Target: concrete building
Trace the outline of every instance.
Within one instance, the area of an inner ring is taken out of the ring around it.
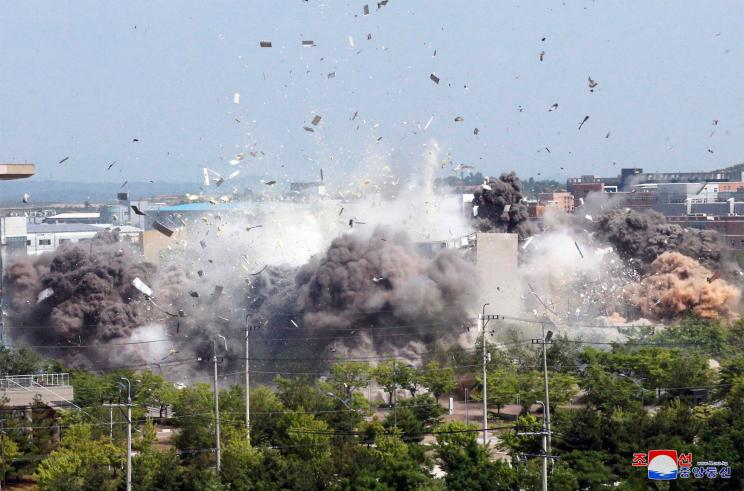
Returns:
[[[66,373],[46,373],[30,375],[17,375],[0,377],[0,397],[5,400],[4,406],[11,408],[26,408],[38,401],[54,408],[71,406],[74,399],[74,391],[70,381],[70,375]]]
[[[475,262],[481,279],[479,304],[489,303],[488,312],[495,314],[516,317],[520,315],[522,306],[520,295],[520,286],[518,278],[518,234],[500,233],[475,233]]]
[[[15,163],[2,163],[0,166],[0,180],[12,180],[29,178],[35,175],[35,165],[28,163],[19,164]]]
[[[538,198],[538,203],[545,206],[558,208],[568,213],[574,212],[574,196],[568,192],[551,192],[549,193],[539,193]]]
[[[93,224],[101,222],[101,214],[97,212],[66,212],[47,217],[43,221],[44,223],[53,224],[67,223],[71,224],[75,223],[80,224]]]
[[[52,252],[62,245],[69,243],[85,242],[90,240],[99,232],[109,229],[118,231],[121,240],[136,246],[141,249],[143,230],[136,227],[130,226],[120,226],[112,227],[106,224],[67,223],[26,224],[26,254],[31,255],[38,255],[48,252]]]

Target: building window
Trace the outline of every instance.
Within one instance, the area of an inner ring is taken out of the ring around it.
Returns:
[[[59,242],[60,244],[64,244],[65,243],[70,242],[70,239],[60,239]]]
[[[47,246],[51,245],[51,239],[39,239],[38,244],[41,246]]]
[[[29,246],[31,245],[31,240],[26,240],[26,245]]]

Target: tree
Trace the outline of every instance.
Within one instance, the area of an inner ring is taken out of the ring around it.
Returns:
[[[443,469],[446,473],[445,480],[448,489],[459,490],[509,490],[518,488],[514,471],[502,461],[492,461],[486,448],[478,444],[476,427],[458,422],[451,422],[440,425],[437,429],[437,443],[435,448]]]
[[[222,460],[222,478],[233,490],[246,491],[257,489],[261,489],[261,483],[257,470],[262,464],[263,459],[259,450],[248,443],[246,439],[232,439],[227,445],[224,450]]]
[[[132,459],[132,485],[133,489],[149,489],[163,491],[176,491],[182,489],[184,482],[184,470],[175,451],[171,449],[163,452],[157,450],[151,447],[147,447]]]
[[[62,447],[54,451],[39,464],[36,474],[40,490],[57,491],[65,491],[73,489],[87,491],[103,491],[116,489],[120,478],[113,470],[120,461],[122,457],[120,450],[110,443],[103,440],[97,440],[92,438],[90,426],[84,425],[77,425],[68,429],[62,442]]]
[[[14,460],[22,455],[22,453],[14,440],[13,440],[2,435],[4,448],[2,456],[0,456],[0,465],[2,465],[2,469],[0,471],[0,481],[4,481],[8,470],[12,468]]]
[[[432,394],[437,401],[442,395],[450,393],[456,388],[456,383],[454,374],[454,370],[450,367],[443,367],[436,361],[430,361],[422,368],[420,377],[422,384]]]
[[[371,379],[371,368],[367,363],[355,361],[347,361],[334,364],[331,368],[331,375],[329,382],[336,393],[347,400],[351,399],[354,392],[368,386]]]
[[[388,403],[391,407],[393,403],[393,396],[396,390],[401,386],[398,371],[401,364],[393,360],[387,360],[379,363],[373,370],[373,375],[378,385],[382,387],[388,395]]]
[[[496,366],[489,371],[487,380],[488,382],[488,389],[487,394],[489,403],[495,405],[497,409],[497,414],[499,414],[502,407],[516,400],[518,380],[517,372],[510,367]],[[481,392],[474,395],[475,398],[482,400],[482,389]],[[482,387],[482,376],[480,380]]]

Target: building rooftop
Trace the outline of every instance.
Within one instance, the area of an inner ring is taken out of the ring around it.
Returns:
[[[49,219],[91,219],[100,218],[100,213],[96,212],[66,212],[64,213],[60,213],[46,218]]]
[[[27,226],[27,233],[54,233],[87,232],[97,232],[101,231],[101,227],[97,227],[91,224],[77,223],[45,223],[37,224],[29,223]]]
[[[4,163],[0,165],[0,180],[8,180],[28,178],[35,174],[35,164],[25,164]]]

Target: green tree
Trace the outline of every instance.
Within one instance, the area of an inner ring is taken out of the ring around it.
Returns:
[[[184,486],[184,469],[180,464],[179,458],[174,450],[160,451],[148,446],[132,459],[132,489],[167,491],[178,491]]]
[[[103,491],[117,489],[120,477],[114,471],[121,459],[121,451],[109,442],[93,439],[90,427],[86,425],[77,425],[68,429],[62,441],[62,447],[54,451],[40,463],[36,475],[40,490],[58,491],[78,490]]]
[[[454,374],[454,370],[450,367],[442,367],[439,362],[433,360],[426,363],[421,372],[420,378],[424,387],[438,400],[442,395],[451,393],[456,387],[456,382]]]
[[[469,426],[459,422],[451,422],[440,425],[437,429],[437,443],[435,448],[443,469],[446,473],[445,480],[448,489],[459,490],[510,490],[518,488],[515,472],[506,464],[502,461],[494,461],[490,458],[488,450],[477,442],[477,432],[468,430],[475,430],[475,426]]]
[[[370,382],[372,374],[372,370],[367,363],[355,361],[346,361],[334,364],[331,368],[331,374],[329,382],[335,392],[340,396],[347,400],[351,399],[354,392],[368,386]]]
[[[392,406],[394,393],[401,385],[401,378],[399,372],[401,363],[394,360],[387,360],[379,363],[373,370],[373,375],[378,385],[382,387],[388,395],[388,404]]]

